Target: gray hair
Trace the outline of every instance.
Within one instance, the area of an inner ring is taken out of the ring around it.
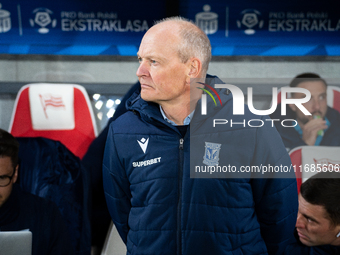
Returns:
[[[185,63],[192,57],[197,57],[202,63],[202,73],[205,75],[207,72],[209,64],[211,60],[211,46],[210,41],[206,34],[195,24],[191,21],[182,17],[177,16],[175,17],[166,18],[155,22],[155,25],[161,23],[170,21],[175,22],[179,25],[179,30],[178,32],[181,39],[181,43],[178,47],[178,53],[180,58],[183,63]]]

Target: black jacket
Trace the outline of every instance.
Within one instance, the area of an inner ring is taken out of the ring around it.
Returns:
[[[295,243],[288,245],[286,249],[284,254],[287,255],[339,255],[340,253],[340,246],[325,245],[319,246],[314,246],[310,247],[305,245],[301,243],[297,234],[296,229],[295,232]]]
[[[52,202],[31,194],[23,192],[19,186],[15,183],[11,194],[7,201],[0,207],[0,231],[19,231],[29,229],[32,233],[32,255],[70,255],[75,253],[71,243],[65,223],[56,205]]]

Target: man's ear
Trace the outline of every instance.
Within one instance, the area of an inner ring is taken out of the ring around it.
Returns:
[[[337,234],[336,237],[339,238],[340,238],[340,224],[338,225],[336,225],[335,228]]]
[[[192,78],[198,78],[201,74],[202,69],[202,65],[201,61],[197,58],[192,58],[188,60],[188,74],[187,76],[189,80]]]
[[[18,171],[19,165],[17,165],[15,169],[15,173],[12,180],[14,184],[17,180],[18,176]]]

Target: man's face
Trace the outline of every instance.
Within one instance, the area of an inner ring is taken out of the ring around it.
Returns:
[[[0,207],[6,202],[12,191],[13,185],[16,181],[18,172],[17,171],[17,166],[14,170],[12,163],[11,158],[7,156],[2,157],[1,155],[0,158],[0,178],[4,179],[6,178],[7,180],[7,176],[12,176],[14,171],[15,171],[15,173],[9,184],[10,185],[8,185],[4,187],[0,187]]]
[[[321,81],[306,81],[301,83],[296,87],[303,88],[309,90],[311,94],[311,98],[309,102],[302,104],[312,115],[306,115],[298,108],[294,105],[289,105],[294,112],[295,110],[297,120],[301,123],[305,124],[316,116],[319,116],[324,119],[327,111],[327,104],[326,85]],[[306,94],[300,93],[293,93],[292,98],[304,98]]]
[[[340,226],[333,226],[324,207],[319,205],[315,205],[308,203],[299,193],[299,209],[298,216],[296,224],[296,228],[299,236],[300,241],[304,244],[308,246],[313,246],[329,244],[335,244],[333,243],[338,240],[336,236],[340,230]]]
[[[162,24],[158,24],[150,29],[143,37],[138,53],[140,65],[136,73],[139,79],[141,86],[141,96],[144,100],[154,102],[162,105],[165,102],[172,104],[176,104],[182,100],[188,100],[188,96],[190,96],[190,78],[188,77],[189,69],[188,64],[182,63],[178,53],[178,44],[181,42],[179,37],[168,25],[167,27]]]

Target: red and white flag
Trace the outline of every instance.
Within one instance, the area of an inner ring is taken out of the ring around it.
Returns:
[[[45,114],[46,118],[48,118],[46,110],[47,107],[53,107],[57,108],[64,107],[65,109],[65,105],[63,102],[62,97],[58,95],[44,94],[43,95],[39,94],[40,100]]]
[[[317,159],[313,158],[315,165],[320,165],[320,167],[325,168],[329,171],[335,171],[333,170],[339,171],[340,167],[340,161],[333,160],[328,158]]]

